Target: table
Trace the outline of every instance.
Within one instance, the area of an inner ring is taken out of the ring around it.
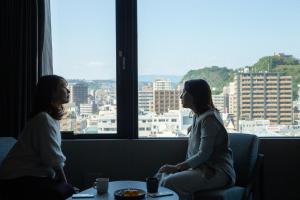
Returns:
[[[84,193],[93,194],[96,196],[92,198],[83,198],[85,199],[108,200],[114,200],[114,192],[119,189],[130,188],[134,188],[141,189],[145,191],[147,191],[146,188],[146,182],[138,181],[133,181],[125,180],[123,181],[115,181],[109,182],[109,184],[108,193],[102,194],[101,195],[97,194],[97,190],[92,187],[88,189],[81,192],[79,193]],[[169,192],[174,194],[171,196],[159,197],[155,198],[147,197],[147,193],[145,199],[152,200],[179,200],[179,198],[177,194],[173,191],[167,188],[160,186],[158,190],[160,192]],[[71,197],[66,200],[72,200],[72,197]]]

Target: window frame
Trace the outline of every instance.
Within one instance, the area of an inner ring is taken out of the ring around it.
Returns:
[[[65,139],[138,139],[138,93],[137,56],[137,0],[115,0],[115,13],[116,19],[115,23],[116,27],[116,82],[117,104],[117,134],[73,134],[73,131],[62,131],[62,138]]]

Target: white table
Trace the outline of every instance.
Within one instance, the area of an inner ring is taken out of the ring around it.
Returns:
[[[93,194],[96,195],[92,198],[83,198],[86,199],[109,200],[114,200],[114,192],[117,190],[127,188],[135,188],[144,190],[145,192],[147,191],[146,186],[146,182],[138,181],[131,181],[127,180],[125,181],[115,181],[109,182],[109,185],[108,192],[104,194],[99,195],[96,190],[92,187],[88,189],[81,192],[79,193],[84,193]],[[171,196],[159,197],[155,198],[147,197],[147,193],[145,199],[150,200],[179,200],[179,198],[177,194],[173,191],[167,188],[161,186],[158,188],[158,192],[169,192],[174,194]],[[71,197],[66,200],[72,200],[72,197]]]

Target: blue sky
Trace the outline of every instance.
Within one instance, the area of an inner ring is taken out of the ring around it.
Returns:
[[[138,0],[138,20],[139,74],[178,75],[183,75],[190,70],[214,65],[231,68],[236,68],[254,64],[260,57],[282,52],[300,58],[300,28],[299,24],[300,18],[300,0],[294,0],[277,1],[271,0],[229,0],[225,1],[221,0]],[[113,0],[51,0],[54,72],[67,78],[94,79],[115,79],[115,5]]]

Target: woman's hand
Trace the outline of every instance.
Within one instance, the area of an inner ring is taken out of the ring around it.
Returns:
[[[182,171],[186,170],[190,168],[188,164],[185,162],[183,162],[178,164],[174,167],[176,167],[178,171]]]
[[[164,165],[160,168],[158,172],[161,173],[174,173],[178,171],[178,168],[177,170],[176,165],[171,165],[167,164],[165,165]]]

